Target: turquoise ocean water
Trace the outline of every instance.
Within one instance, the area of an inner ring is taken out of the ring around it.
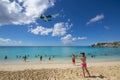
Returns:
[[[0,61],[4,61],[4,56],[7,55],[8,59],[6,60],[13,61],[23,61],[23,58],[21,58],[25,55],[29,56],[28,57],[28,61],[40,61],[40,57],[42,54],[43,60],[44,61],[48,61],[49,58],[51,58],[51,60],[57,61],[70,60],[71,62],[71,55],[74,54],[77,56],[80,52],[85,52],[88,59],[91,60],[93,59],[96,60],[94,59],[99,60],[97,59],[101,60],[105,59],[106,60],[120,60],[120,48],[96,48],[88,46],[76,46],[62,47],[64,46],[60,47],[55,47],[47,46],[49,47],[45,46],[44,47],[40,46],[28,46],[30,47],[26,46],[1,46],[0,49]],[[95,57],[92,56],[95,55]]]

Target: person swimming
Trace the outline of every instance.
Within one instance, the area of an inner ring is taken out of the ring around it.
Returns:
[[[81,59],[82,63],[81,64],[83,72],[83,76],[85,77],[85,69],[88,74],[90,78],[90,74],[87,68],[86,59],[85,53],[83,52],[79,54],[83,55],[82,56]]]

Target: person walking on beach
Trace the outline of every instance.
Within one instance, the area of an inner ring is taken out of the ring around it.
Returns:
[[[82,56],[81,59],[82,63],[81,64],[83,72],[83,76],[85,77],[85,69],[88,74],[90,78],[90,74],[87,68],[86,59],[85,53],[83,52],[79,54],[83,55]]]
[[[72,58],[72,62],[75,66],[75,55],[73,53]]]

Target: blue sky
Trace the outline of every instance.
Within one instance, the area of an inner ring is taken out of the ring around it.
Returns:
[[[119,38],[120,30],[120,0],[0,0],[0,46],[58,46],[79,45],[83,46],[84,45],[88,45],[99,42],[103,42],[120,41],[120,36]],[[55,14],[58,13],[60,15],[55,18],[51,18],[52,21],[48,22],[46,22],[40,19],[36,19],[36,17],[38,17],[42,14],[48,15],[49,14]]]

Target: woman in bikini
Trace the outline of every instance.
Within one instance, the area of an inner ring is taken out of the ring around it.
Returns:
[[[81,64],[83,72],[84,78],[85,76],[85,69],[88,74],[90,78],[90,74],[87,68],[86,59],[85,53],[84,52],[80,54],[82,55],[81,59],[82,63]]]

